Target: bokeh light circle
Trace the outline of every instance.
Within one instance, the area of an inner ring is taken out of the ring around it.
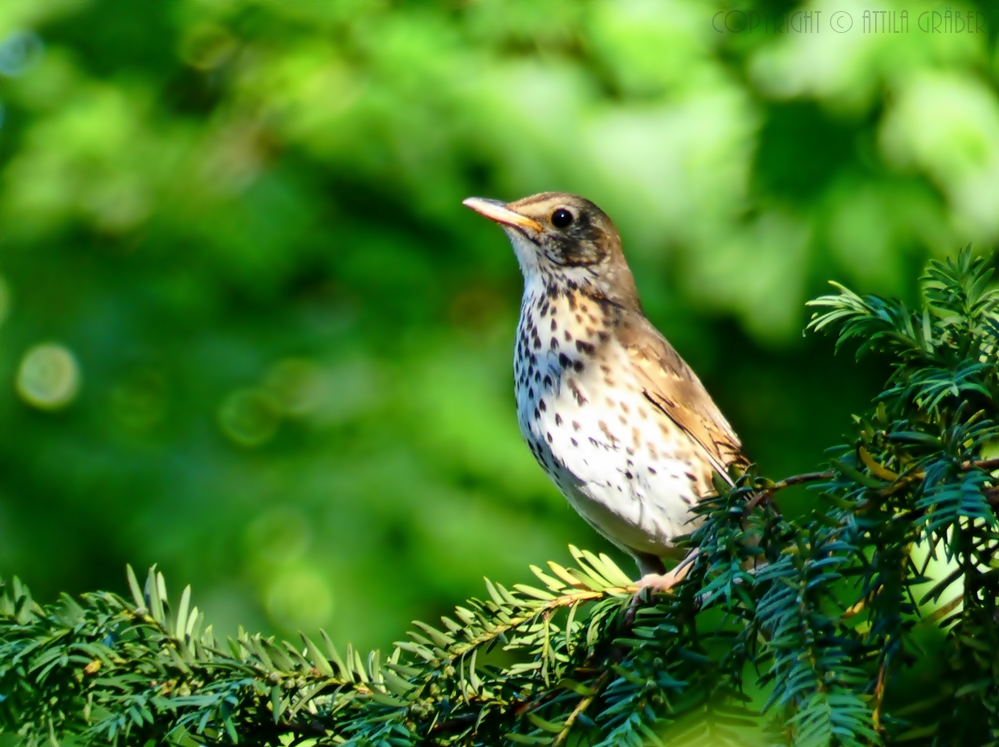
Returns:
[[[321,402],[324,394],[321,368],[316,363],[305,359],[285,359],[274,365],[267,375],[265,386],[276,398],[285,414],[292,416],[304,416],[315,410]]]
[[[239,390],[228,396],[219,409],[218,418],[221,429],[226,436],[238,445],[251,448],[259,446],[270,440],[276,432],[280,421],[280,413],[279,406],[271,396],[264,392],[256,390]]]
[[[333,609],[333,596],[325,578],[318,570],[305,566],[290,569],[275,577],[269,586],[266,599],[266,608],[269,615],[278,625],[291,630],[314,630],[328,623]]]
[[[31,31],[19,30],[11,33],[0,42],[0,75],[11,77],[16,77],[26,72],[37,64],[44,52],[44,44],[38,35]]]
[[[79,366],[73,353],[64,346],[54,343],[44,343],[31,348],[23,357],[19,366],[16,378],[16,390],[23,401],[37,408],[45,410],[57,410],[70,404],[78,393],[81,379]]]

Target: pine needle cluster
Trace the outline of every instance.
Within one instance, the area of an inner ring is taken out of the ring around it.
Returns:
[[[39,606],[16,578],[0,594],[0,734],[16,735],[19,744],[160,745],[562,745],[568,746],[776,744],[813,745],[973,745],[999,742],[999,475],[999,358],[999,296],[987,262],[968,250],[953,261],[931,263],[923,280],[921,309],[836,287],[837,293],[814,300],[811,329],[836,334],[837,348],[858,341],[859,353],[887,356],[893,372],[870,412],[855,419],[855,439],[829,451],[828,470],[774,482],[749,471],[716,482],[717,494],[699,506],[704,521],[686,542],[700,551],[692,571],[672,595],[640,593],[610,558],[571,548],[575,567],[532,568],[537,584],[507,587],[487,581],[484,599],[472,599],[433,626],[421,622],[386,656],[337,649],[325,635],[292,643],[244,633],[220,642],[192,603],[189,587],[171,604],[162,575],[152,568],[142,586],[129,568],[130,600],[102,592]],[[814,509],[803,517],[783,517],[773,499],[778,490],[797,483],[811,483]],[[932,660],[931,682],[912,687]]]

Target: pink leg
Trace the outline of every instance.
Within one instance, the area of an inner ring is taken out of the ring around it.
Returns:
[[[669,592],[686,577],[698,555],[698,549],[693,549],[672,569],[665,573],[646,573],[637,583],[639,591],[650,586],[654,591]]]

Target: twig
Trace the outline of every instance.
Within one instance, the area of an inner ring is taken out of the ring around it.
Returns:
[[[988,472],[999,468],[999,457],[986,460],[970,460],[962,463],[961,469],[966,471],[973,468],[977,468]]]
[[[771,486],[755,493],[747,503],[745,509],[746,513],[750,512],[776,492],[795,485],[824,480],[833,479],[837,473],[836,469],[827,471],[807,473],[791,476],[775,483]],[[924,472],[918,471],[903,476],[878,493],[882,496],[888,496],[907,485],[920,480],[924,478]],[[969,460],[961,463],[961,470],[966,471],[977,468],[987,472],[999,469],[999,458],[983,460]],[[994,492],[990,490],[988,494],[990,504],[995,505],[999,502],[999,489]]]
[[[890,496],[911,484],[922,480],[925,476],[922,471],[916,471],[901,476],[894,482],[890,485],[878,491],[878,497],[886,497]]]
[[[881,660],[878,670],[878,675],[874,695],[875,706],[872,713],[873,727],[880,732],[884,730],[881,721],[881,713],[884,695],[885,677],[887,662],[887,656]]]
[[[805,483],[831,479],[835,476],[836,472],[830,469],[829,471],[806,473],[789,477],[775,483],[774,485],[757,492],[746,505],[745,511],[748,512],[752,510],[762,502],[770,497],[773,493],[791,486]]]
[[[593,694],[582,698],[574,709],[567,718],[562,729],[558,734],[553,742],[553,747],[559,747],[566,740],[572,727],[577,719],[590,705],[603,687],[609,675],[610,670],[605,670],[604,672],[593,685]]]

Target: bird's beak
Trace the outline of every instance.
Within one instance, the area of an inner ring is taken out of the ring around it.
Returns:
[[[515,212],[499,201],[475,197],[471,197],[464,200],[462,204],[474,210],[484,216],[498,223],[525,229],[531,229],[539,233],[543,232],[544,228],[539,222]]]

